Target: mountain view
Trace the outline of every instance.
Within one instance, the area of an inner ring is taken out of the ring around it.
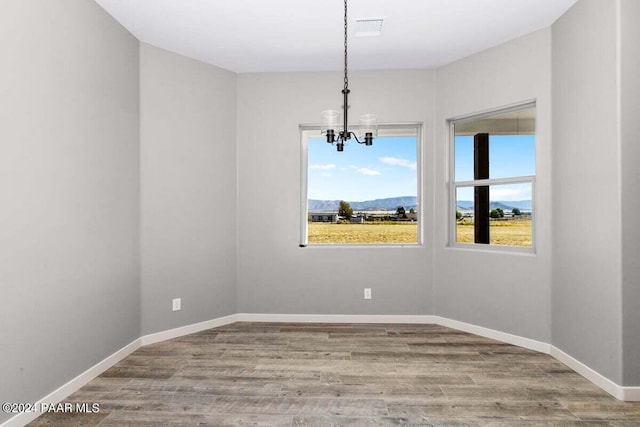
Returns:
[[[522,200],[518,201],[490,201],[490,209],[500,208],[506,211],[508,210],[510,211],[515,208],[519,209],[522,211],[531,211],[531,200]],[[457,203],[457,209],[463,211],[472,211],[474,208],[474,201],[466,201],[458,200]]]
[[[399,206],[403,206],[407,211],[412,208],[418,210],[417,198],[414,196],[397,197],[363,201],[348,201],[351,207],[355,211],[395,211]],[[309,212],[326,212],[337,211],[339,206],[339,200],[320,200],[308,199],[308,208]],[[500,208],[506,211],[509,211],[515,208],[525,211],[531,211],[531,200],[521,200],[519,201],[494,201],[490,202],[490,209]],[[463,211],[469,211],[474,209],[474,201],[457,201],[457,209]]]
[[[403,206],[407,211],[412,208],[417,210],[417,198],[414,196],[405,196],[403,197],[397,197],[364,201],[347,201],[354,211],[395,211],[399,206]],[[308,208],[309,212],[337,211],[339,206],[339,200],[318,200],[308,199]]]

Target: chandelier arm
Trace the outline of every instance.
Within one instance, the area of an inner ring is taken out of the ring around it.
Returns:
[[[357,142],[357,143],[361,144],[365,144],[367,142],[365,141],[360,141],[357,136],[354,132],[349,132],[350,136],[354,138]]]

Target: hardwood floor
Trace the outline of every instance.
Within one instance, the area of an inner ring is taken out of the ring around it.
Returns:
[[[65,400],[70,403],[100,403],[99,413],[44,414],[33,422],[32,426],[173,426],[373,426],[377,425],[404,426],[444,425],[453,426],[536,426],[541,425],[640,426],[640,403],[624,403],[618,401],[550,356],[437,325],[292,324],[236,323],[141,348]]]

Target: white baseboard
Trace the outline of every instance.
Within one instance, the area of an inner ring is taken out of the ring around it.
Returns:
[[[392,323],[396,324],[400,323],[415,324],[435,324],[435,316],[425,315],[335,315],[313,314],[278,314],[244,313],[240,313],[236,315],[238,321],[252,322],[299,323]]]
[[[140,338],[142,346],[144,346],[195,333],[209,329],[226,325],[234,322],[239,321],[237,313],[230,315],[205,321],[151,334],[145,335]]]
[[[619,400],[626,401],[640,401],[640,387],[628,387],[620,386],[583,363],[579,361],[555,346],[551,346],[551,355],[555,358],[563,363],[599,387]]]
[[[551,349],[551,345],[543,342],[503,332],[463,322],[438,316],[434,316],[437,324],[466,332],[514,345],[540,352],[546,354],[550,354]]]
[[[631,387],[627,386],[622,386],[623,392],[623,398],[619,400],[634,402],[640,402],[640,387],[636,386]]]
[[[38,401],[36,406],[40,407],[43,403],[52,404],[60,402],[142,346],[148,345],[240,321],[248,322],[311,323],[347,323],[436,324],[471,333],[548,354],[560,361],[619,400],[628,401],[640,401],[640,387],[622,387],[561,350],[549,344],[499,331],[438,316],[426,315],[334,315],[312,314],[278,314],[238,313],[161,332],[145,335],[133,341]],[[25,425],[38,417],[39,413],[21,413],[2,423],[0,427],[17,427]]]
[[[36,408],[40,408],[45,404],[57,404],[117,363],[141,347],[141,339],[139,338],[132,342],[96,364],[68,382],[44,397],[35,403]],[[1,424],[0,427],[22,427],[37,418],[41,414],[38,412],[27,412],[18,414]]]

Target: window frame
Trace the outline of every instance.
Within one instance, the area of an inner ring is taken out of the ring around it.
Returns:
[[[530,254],[536,254],[536,182],[538,157],[537,120],[537,113],[536,100],[529,100],[524,102],[472,114],[451,118],[446,121],[448,130],[448,154],[449,160],[448,165],[449,169],[448,174],[449,199],[448,208],[448,248],[465,249],[480,251],[503,252]],[[462,123],[526,109],[536,108],[536,118],[534,126],[535,144],[535,150],[536,154],[534,168],[535,175],[518,176],[502,178],[494,178],[475,180],[455,181],[455,123]],[[531,184],[531,211],[532,215],[531,234],[531,246],[517,246],[477,243],[457,242],[457,222],[456,218],[457,204],[457,188],[472,188],[483,186],[507,185],[509,184]]]
[[[419,207],[417,219],[417,243],[359,243],[355,244],[333,243],[313,243],[309,244],[308,239],[308,138],[320,137],[320,124],[299,124],[300,142],[300,214],[299,247],[303,248],[424,248],[423,228],[423,193],[422,189],[423,177],[423,144],[424,138],[423,133],[424,129],[423,122],[415,122],[399,122],[378,124],[378,137],[391,136],[395,135],[384,135],[385,131],[396,130],[414,130],[416,139],[416,155],[417,203]],[[355,143],[348,144],[351,149],[366,149],[370,147],[361,147]],[[317,132],[317,136],[307,134],[310,132]]]

